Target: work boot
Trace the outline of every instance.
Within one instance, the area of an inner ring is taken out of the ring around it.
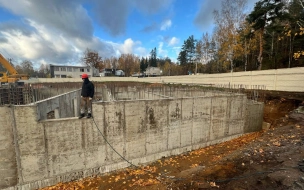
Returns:
[[[87,118],[91,118],[92,117],[91,113],[88,113]]]
[[[84,117],[85,116],[83,112],[82,114],[79,115],[81,116],[77,117],[80,119]]]

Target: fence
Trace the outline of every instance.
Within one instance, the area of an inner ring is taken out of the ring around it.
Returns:
[[[130,77],[94,77],[90,79],[97,82],[113,81],[136,82],[161,83],[173,83],[186,84],[209,85],[243,85],[247,89],[255,89],[260,86],[265,86],[265,90],[288,91],[299,92],[303,91],[304,87],[304,67],[297,68],[280,69],[272,70],[253,71],[241,72],[237,72],[217,74],[203,74],[195,75],[173,76],[148,77],[144,78]],[[28,81],[33,83],[40,82],[79,82],[82,80],[78,78],[40,78]]]

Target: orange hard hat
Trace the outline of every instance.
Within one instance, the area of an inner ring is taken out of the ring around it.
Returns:
[[[88,78],[88,76],[85,72],[83,75],[82,73],[82,79]]]

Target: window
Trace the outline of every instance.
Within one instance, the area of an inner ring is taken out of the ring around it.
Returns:
[[[90,72],[90,69],[87,69],[87,72]]]
[[[60,70],[62,71],[66,71],[66,68],[65,67],[61,67]]]
[[[67,76],[65,75],[61,75],[61,78],[67,78]]]
[[[54,67],[54,71],[59,71],[59,67]]]
[[[68,72],[72,72],[72,68],[68,67],[70,68],[66,68],[68,69]]]
[[[80,68],[80,72],[84,72],[84,68]]]
[[[60,78],[60,75],[55,75],[55,78]]]

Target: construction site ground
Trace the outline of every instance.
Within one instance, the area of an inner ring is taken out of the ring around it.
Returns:
[[[43,190],[60,189],[83,189],[88,190],[92,189],[105,190],[122,190],[126,189],[139,190],[178,190],[187,189],[191,190],[208,189],[223,189],[227,190],[232,189],[236,190],[255,189],[263,190],[264,189],[304,189],[304,110],[300,110],[303,103],[303,99],[289,99],[288,96],[273,95],[265,98],[264,121],[270,124],[269,129],[247,134],[233,140],[175,156],[162,158],[152,163],[143,166],[133,167],[99,176],[95,176],[66,183],[60,183],[54,186],[43,188]]]

